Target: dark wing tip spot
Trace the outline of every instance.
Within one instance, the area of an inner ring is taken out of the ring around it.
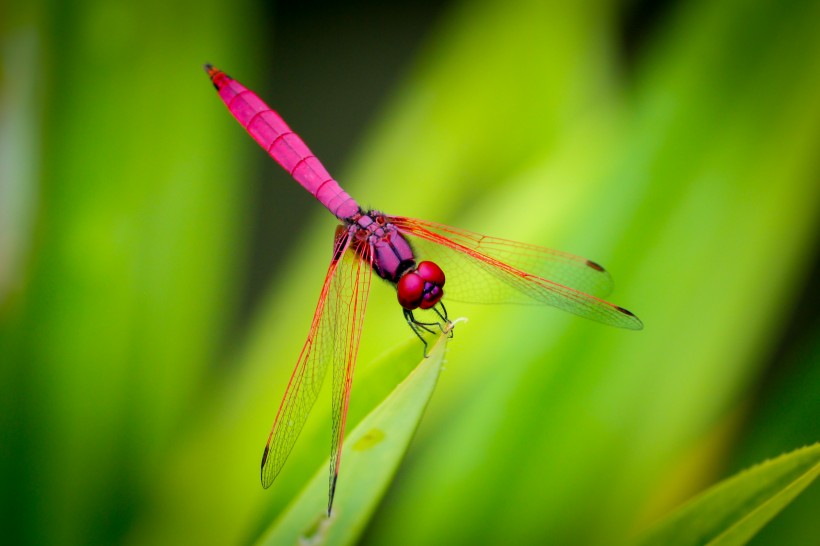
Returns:
[[[618,311],[625,315],[634,319],[634,323],[626,328],[631,329],[642,330],[644,326],[641,320],[634,314],[630,311],[624,308],[617,306],[615,306]]]
[[[633,313],[626,309],[621,307],[617,306],[618,311],[619,311],[629,316],[637,318]]]
[[[331,515],[333,502],[335,495],[336,485],[338,477],[338,472],[334,473],[330,486],[329,496],[327,511],[327,516],[330,517]]]
[[[263,455],[261,463],[261,468],[264,469],[265,463],[266,463],[269,451],[269,447],[267,444],[264,449]]]
[[[586,265],[600,272],[604,272],[606,270],[601,265],[591,260],[586,260]]]

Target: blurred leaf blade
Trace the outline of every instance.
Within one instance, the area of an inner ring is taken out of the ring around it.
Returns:
[[[81,1],[69,5],[36,1],[3,8],[2,27],[30,37],[34,54],[19,82],[16,62],[0,67],[0,77],[13,88],[31,78],[36,111],[14,138],[39,135],[38,151],[14,159],[35,162],[36,180],[25,181],[31,199],[31,235],[24,251],[26,277],[0,325],[0,349],[17,405],[7,446],[11,462],[0,465],[1,479],[13,499],[7,540],[15,544],[38,543],[85,544],[116,542],[124,533],[180,427],[222,342],[231,313],[233,284],[241,225],[237,220],[245,187],[227,182],[226,172],[242,163],[199,112],[207,94],[194,92],[201,76],[197,61],[215,41],[199,30],[210,28],[209,19],[227,10],[207,1],[198,14],[185,13],[189,26],[172,23],[182,14],[180,8],[136,3],[103,4]],[[27,51],[15,46],[7,51],[12,58]],[[14,352],[6,351],[5,337],[13,338]],[[170,56],[167,43],[180,39]],[[144,28],[151,28],[152,40],[144,40]],[[114,517],[99,519],[99,513],[110,510]]]
[[[718,484],[668,517],[637,543],[641,546],[685,546],[703,544],[719,546],[732,546],[745,544],[763,527],[820,475],[820,443],[791,452],[754,467]]]
[[[326,381],[298,441],[274,487],[264,490],[259,483],[257,470],[265,439],[273,414],[264,411],[250,419],[242,410],[247,411],[237,400],[221,401],[202,420],[212,424],[207,432],[185,444],[174,460],[168,462],[167,475],[158,483],[157,494],[150,509],[130,538],[134,544],[170,543],[175,540],[228,542],[237,541],[239,536],[255,538],[264,531],[313,476],[316,467],[322,463],[329,444],[330,424],[330,381]],[[413,336],[371,361],[359,361],[352,388],[347,424],[352,429],[396,387],[417,366],[423,349],[417,338]],[[207,499],[207,505],[191,502],[190,492],[185,487],[193,476],[210,475],[208,486],[224,493]],[[239,461],[220,473],[212,473],[215,456],[220,460]],[[269,398],[266,402],[274,411],[282,393],[267,392]],[[195,525],[204,515],[220,522],[218,526]],[[286,370],[291,362],[282,360],[282,367]],[[225,437],[235,437],[232,443],[225,444]],[[263,427],[256,427],[253,421],[260,421]],[[189,508],[184,511],[178,510],[181,505]],[[265,363],[270,365],[265,353]],[[250,508],[259,505],[255,511]]]
[[[358,424],[345,440],[344,462],[338,479],[333,511],[329,518],[324,507],[327,500],[328,482],[327,463],[321,465],[315,475],[282,515],[259,540],[258,546],[274,545],[302,542],[318,545],[338,545],[354,543],[371,515],[400,463],[435,388],[444,358],[448,336],[441,335],[427,357],[377,406]]]
[[[743,433],[731,459],[730,470],[738,471],[777,452],[785,452],[790,446],[809,445],[820,437],[820,421],[816,418],[820,413],[820,398],[817,394],[817,387],[820,383],[820,340],[820,324],[815,323],[788,349],[788,353],[778,363],[779,374],[767,377],[762,383],[762,391],[749,417],[743,425]],[[758,546],[800,543],[806,537],[816,533],[816,515],[820,506],[820,487],[814,486],[806,491],[755,536],[753,543]],[[814,303],[809,297],[799,303],[804,308],[812,307]],[[796,316],[804,316],[799,308]]]

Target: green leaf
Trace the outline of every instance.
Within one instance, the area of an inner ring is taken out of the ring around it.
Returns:
[[[814,444],[766,462],[741,473],[719,484],[684,506],[662,522],[639,542],[640,546],[661,545],[667,546],[705,544],[725,546],[744,544],[798,495],[820,474],[820,444]]]
[[[409,444],[411,438],[433,393],[443,361],[448,336],[444,335],[438,339],[430,353],[392,392],[386,399],[367,415],[346,439],[332,515],[328,518],[326,511],[328,488],[328,461],[322,464],[312,479],[279,519],[275,521],[259,541],[260,545],[308,543],[313,545],[324,544],[349,544],[356,540],[388,486]]]

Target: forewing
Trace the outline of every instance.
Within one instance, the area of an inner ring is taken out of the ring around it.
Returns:
[[[337,350],[337,337],[340,329],[338,311],[347,295],[341,291],[337,277],[349,275],[350,262],[345,259],[351,243],[346,230],[337,231],[332,259],[325,278],[309,333],[287,387],[265,447],[261,465],[261,479],[263,487],[268,488],[281,470],[295,443],[315,402],[322,385],[329,363],[334,360],[334,368],[343,357]]]
[[[422,230],[446,239],[460,246],[509,265],[516,269],[530,274],[597,297],[605,297],[613,290],[613,282],[611,276],[602,266],[588,259],[568,253],[543,247],[484,235],[446,225],[418,219],[391,217],[390,220],[405,231]]]
[[[445,300],[479,303],[500,303],[545,304],[606,324],[627,329],[642,329],[642,322],[627,310],[601,299],[613,286],[608,273],[597,263],[569,254],[544,248],[482,235],[440,224],[402,217],[389,217],[390,221],[409,239],[419,260],[429,260],[439,264],[446,274]]]

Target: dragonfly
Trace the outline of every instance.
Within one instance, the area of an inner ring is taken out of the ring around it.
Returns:
[[[451,332],[452,325],[444,305],[446,279],[446,300],[476,303],[515,303],[548,305],[605,324],[631,330],[643,329],[642,322],[630,311],[602,299],[613,288],[610,274],[596,262],[560,251],[484,235],[425,220],[389,215],[377,210],[365,210],[336,181],[298,135],[254,93],[216,67],[206,63],[205,70],[228,110],[262,148],[341,222],[336,229],[332,255],[309,331],[277,412],[263,452],[261,464],[261,486],[268,488],[283,468],[317,398],[328,368],[332,368],[332,422],[327,515],[331,514],[339,472],[348,406],[372,274],[393,285],[406,322],[426,346],[424,335],[436,331]],[[422,321],[416,314],[420,310],[433,321]]]

